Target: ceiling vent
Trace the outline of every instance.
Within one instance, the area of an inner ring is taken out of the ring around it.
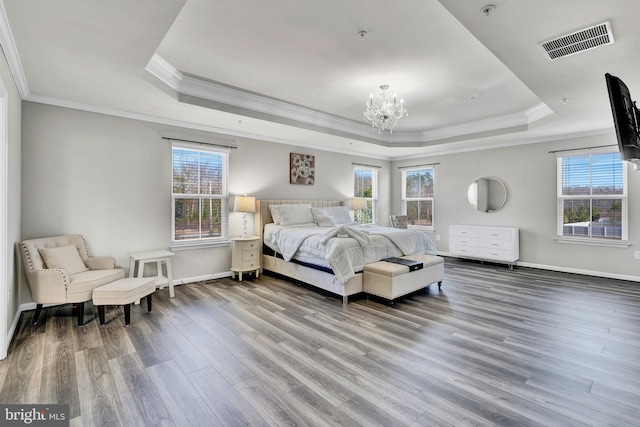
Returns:
[[[557,38],[539,43],[539,45],[545,52],[551,60],[572,55],[592,49],[603,45],[612,44],[614,40],[610,21],[589,27]]]

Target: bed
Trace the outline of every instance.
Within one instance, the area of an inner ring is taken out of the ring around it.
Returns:
[[[436,255],[436,247],[426,233],[418,230],[404,230],[385,227],[357,224],[352,221],[346,208],[338,201],[259,200],[255,220],[255,229],[262,242],[262,265],[263,269],[342,297],[343,303],[348,303],[350,296],[363,293],[363,269],[365,264],[376,262],[383,259],[417,253]]]

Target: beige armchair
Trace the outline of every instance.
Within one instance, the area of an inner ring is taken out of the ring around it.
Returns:
[[[408,216],[406,215],[390,215],[390,221],[391,227],[395,228],[406,229],[408,228]]]
[[[37,324],[40,313],[44,304],[55,304],[72,303],[78,311],[78,325],[82,326],[84,322],[84,302],[91,300],[93,289],[125,277],[124,269],[115,269],[115,259],[111,257],[89,257],[85,240],[81,235],[64,235],[52,237],[21,241],[20,248],[26,277],[33,300],[36,304],[36,309],[33,319],[33,325]]]

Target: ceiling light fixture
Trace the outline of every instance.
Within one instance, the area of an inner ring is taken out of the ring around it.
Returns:
[[[378,130],[378,134],[383,130],[387,130],[392,134],[399,120],[400,119],[409,115],[404,105],[403,99],[397,100],[397,96],[395,93],[392,99],[386,97],[386,90],[390,87],[387,85],[381,85],[380,88],[382,91],[378,99],[375,99],[372,93],[366,105],[366,109],[364,113],[364,120],[370,122],[372,127]]]

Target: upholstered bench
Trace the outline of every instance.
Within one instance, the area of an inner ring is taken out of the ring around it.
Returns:
[[[404,256],[399,258],[422,262],[422,268],[411,271],[409,266],[385,261],[381,261],[374,263],[365,265],[363,276],[363,284],[364,292],[374,295],[379,296],[392,301],[400,297],[424,288],[437,282],[440,290],[444,274],[444,259],[438,256],[418,254]]]
[[[105,325],[105,305],[124,305],[125,325],[130,325],[130,307],[132,303],[146,296],[147,308],[149,313],[152,309],[152,295],[156,288],[156,277],[144,277],[142,278],[124,278],[94,289],[92,297],[93,304],[97,306],[98,310],[100,325]]]

